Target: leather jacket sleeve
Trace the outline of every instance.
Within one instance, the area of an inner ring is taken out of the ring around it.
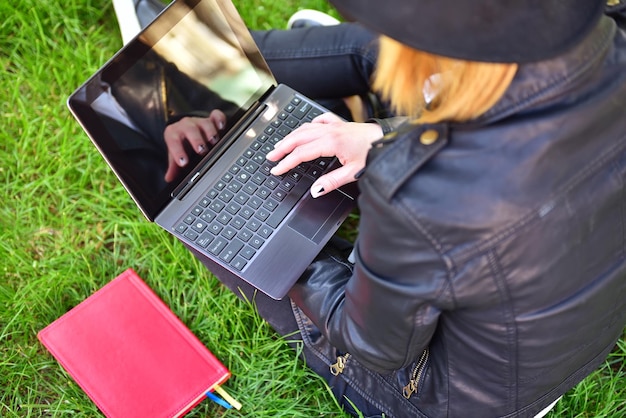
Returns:
[[[392,202],[378,186],[375,172],[384,172],[368,166],[368,172],[358,181],[362,192],[359,199],[360,222],[354,267],[338,252],[328,248],[318,256],[288,295],[318,327],[335,347],[354,356],[361,364],[377,372],[386,373],[408,365],[426,348],[436,328],[440,312],[452,304],[448,299],[446,269],[436,245],[403,208],[401,202]]]
[[[408,117],[400,116],[394,116],[396,117],[380,118],[370,118],[365,122],[376,123],[380,125],[383,131],[383,135],[386,135],[398,129],[402,125],[410,119]]]

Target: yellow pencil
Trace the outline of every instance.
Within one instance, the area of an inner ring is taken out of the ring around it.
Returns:
[[[230,404],[236,409],[239,410],[242,408],[242,404],[240,403],[232,397],[220,386],[216,385],[213,389],[220,395]]]

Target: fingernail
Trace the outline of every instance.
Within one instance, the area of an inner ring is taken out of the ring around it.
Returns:
[[[215,144],[217,143],[218,139],[218,137],[216,136],[212,136],[209,140],[210,143],[214,145]]]
[[[320,186],[313,186],[313,187],[311,190],[311,194],[313,198],[316,198],[322,195],[325,191],[324,187]]]
[[[206,148],[204,144],[202,144],[198,146],[198,152],[202,153],[203,152],[207,149]]]
[[[219,122],[218,127],[220,130],[224,129],[225,125],[224,122]]]
[[[180,157],[179,160],[179,165],[182,166],[186,165],[187,161],[185,157]]]

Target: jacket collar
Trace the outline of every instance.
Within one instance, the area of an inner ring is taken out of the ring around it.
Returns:
[[[509,88],[500,101],[490,110],[473,122],[482,125],[494,122],[515,113],[521,113],[528,109],[536,110],[556,101],[563,100],[563,95],[575,89],[602,61],[611,44],[616,31],[616,25],[613,19],[604,16],[586,39],[566,54],[554,59],[533,63],[521,65]]]
[[[412,125],[408,122],[389,134],[384,139],[373,144],[368,155],[366,167],[360,174],[378,190],[385,199],[390,200],[404,183],[449,143],[450,128],[459,127],[473,129],[496,122],[514,114],[520,114],[527,110],[535,111],[552,104],[562,103],[567,93],[580,94],[585,89],[593,88],[593,86],[579,87],[602,61],[612,42],[617,27],[612,19],[603,17],[592,33],[580,44],[565,55],[555,59],[520,66],[512,84],[499,102],[483,116],[469,123],[455,124]],[[421,140],[425,134],[432,138],[434,133],[437,140],[426,142]]]

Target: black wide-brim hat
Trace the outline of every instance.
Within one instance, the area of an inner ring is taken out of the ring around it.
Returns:
[[[554,57],[566,51],[585,37],[593,28],[602,15],[606,0],[366,0],[329,0],[346,19],[358,21],[370,29],[416,49],[453,58],[476,61],[515,63],[533,62]]]

